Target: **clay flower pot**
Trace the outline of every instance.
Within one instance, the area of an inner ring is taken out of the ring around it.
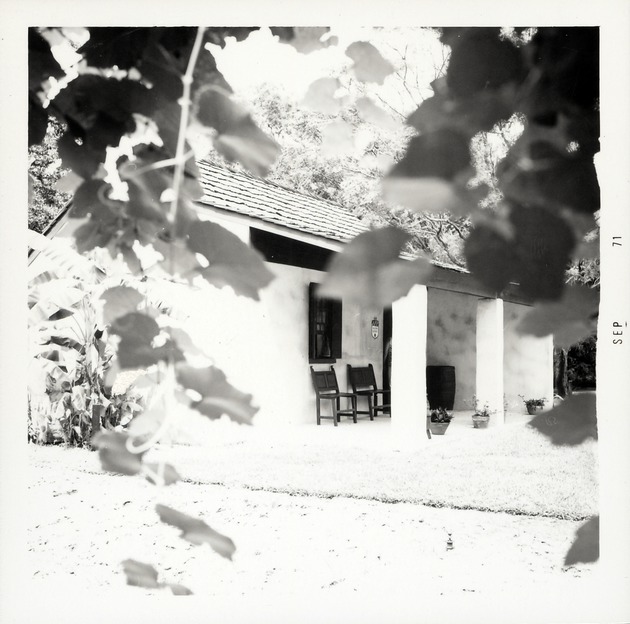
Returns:
[[[451,422],[430,422],[429,427],[432,435],[444,435],[450,423]]]
[[[490,417],[491,416],[478,414],[472,414],[473,426],[475,428],[487,428]]]

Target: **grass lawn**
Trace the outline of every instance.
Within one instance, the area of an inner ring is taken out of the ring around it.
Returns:
[[[310,427],[298,428],[289,436],[252,428],[229,436],[216,435],[213,442],[203,447],[174,446],[163,453],[178,469],[184,478],[193,482],[242,487],[252,489],[324,497],[340,496],[388,502],[409,502],[435,506],[580,520],[596,513],[598,504],[596,443],[589,443],[574,447],[554,447],[539,433],[522,424],[474,431],[474,435],[449,439],[448,435],[414,453],[400,453],[387,448],[370,448],[333,444],[337,432],[331,426],[328,432]],[[358,425],[368,427],[376,424],[365,422]]]
[[[115,596],[117,601],[159,593],[168,598],[169,590],[149,590],[126,586],[120,562],[130,558],[156,566],[160,580],[182,584],[211,601],[206,612],[225,622],[296,621],[305,622],[460,621],[464,609],[469,622],[501,622],[520,617],[524,606],[536,595],[539,615],[522,621],[550,621],[555,615],[579,621],[596,606],[596,578],[588,564],[565,568],[562,562],[580,524],[578,520],[596,510],[595,447],[555,448],[535,432],[517,425],[431,441],[418,452],[398,453],[375,444],[370,447],[341,443],[344,433],[358,440],[360,429],[297,427],[288,435],[269,430],[206,422],[206,446],[165,445],[149,453],[176,465],[185,482],[159,489],[141,478],[112,475],[100,470],[97,454],[85,450],[30,446],[26,525],[31,588],[42,606],[62,595]],[[160,522],[154,508],[158,502],[197,517],[235,541],[237,549],[232,562],[181,539],[177,530]],[[312,609],[330,600],[353,607],[339,621]],[[365,423],[371,433],[386,433],[386,423]],[[234,604],[243,606],[242,618],[233,618]],[[263,600],[274,617],[262,617]],[[455,547],[445,548],[450,534]]]

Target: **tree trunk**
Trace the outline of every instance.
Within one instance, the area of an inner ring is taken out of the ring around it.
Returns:
[[[571,394],[568,378],[568,368],[567,364],[568,360],[568,350],[556,347],[554,350],[554,393],[564,398],[570,394]]]

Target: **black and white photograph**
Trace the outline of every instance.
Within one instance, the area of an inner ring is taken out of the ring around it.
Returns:
[[[5,74],[2,205],[2,413],[0,623],[136,622],[309,623],[630,622],[630,411],[630,252],[629,5],[613,0],[596,5],[535,2],[512,12],[501,3],[366,4],[294,6],[182,2],[180,8],[149,3],[13,3],[11,25],[2,26],[2,65]]]

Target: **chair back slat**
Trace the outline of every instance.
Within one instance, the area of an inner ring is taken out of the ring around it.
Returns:
[[[348,365],[348,376],[353,392],[356,392],[362,390],[376,390],[377,388],[374,371],[371,363],[368,366],[356,367]]]
[[[331,365],[331,370],[319,371],[315,371],[311,366],[311,372],[314,388],[317,394],[322,394],[339,393],[339,387],[334,369]]]

